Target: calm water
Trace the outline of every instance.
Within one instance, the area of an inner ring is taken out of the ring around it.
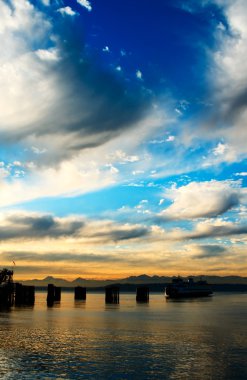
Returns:
[[[247,379],[247,294],[215,294],[213,298],[181,301],[166,301],[162,294],[151,295],[149,304],[136,304],[134,294],[120,294],[120,305],[104,305],[104,294],[88,294],[87,301],[74,302],[73,293],[62,293],[62,303],[51,308],[46,307],[46,292],[38,292],[36,296],[35,308],[13,308],[10,312],[0,311],[0,379],[7,379],[180,379],[224,379],[235,380]]]

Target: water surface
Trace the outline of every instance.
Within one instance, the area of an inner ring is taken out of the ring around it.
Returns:
[[[120,305],[105,305],[103,294],[87,294],[87,301],[74,301],[72,293],[62,293],[61,303],[47,309],[45,292],[36,292],[36,302],[33,308],[16,307],[8,311],[0,311],[0,379],[154,379],[203,379],[236,380],[247,379],[247,325],[247,294],[216,294],[212,297],[191,300],[167,301],[162,294],[151,294],[149,304],[136,304],[135,294],[120,294]]]

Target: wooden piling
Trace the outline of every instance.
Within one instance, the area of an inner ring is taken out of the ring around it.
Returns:
[[[149,288],[145,286],[141,286],[136,288],[136,301],[139,302],[148,303],[149,301]]]
[[[54,290],[54,301],[60,302],[61,300],[61,287],[56,287],[55,285]]]
[[[9,307],[13,306],[14,302],[14,291],[13,284],[5,284],[0,287],[0,307]]]
[[[117,286],[108,286],[106,287],[105,288],[105,302],[108,303],[113,303],[118,304],[119,302],[119,287]]]
[[[48,306],[52,306],[54,303],[54,295],[55,297],[54,285],[52,284],[48,284],[47,291],[47,304]]]
[[[15,286],[15,304],[16,306],[23,305],[30,305],[30,306],[34,305],[35,301],[35,287],[33,286],[25,286],[19,283],[16,283]]]
[[[86,300],[86,288],[84,287],[77,286],[76,288],[75,286],[74,293],[74,299],[77,300]]]
[[[61,298],[61,287],[57,287],[52,284],[48,284],[47,291],[47,305],[49,306],[53,306],[54,302],[60,302]]]

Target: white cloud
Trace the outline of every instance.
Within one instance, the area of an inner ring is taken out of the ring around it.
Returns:
[[[87,0],[77,0],[77,3],[81,5],[81,6],[86,8],[88,11],[92,11],[92,7],[90,2]]]
[[[47,61],[57,61],[59,58],[59,54],[57,50],[57,49],[52,48],[54,49],[39,49],[35,51],[36,55],[42,60]]]
[[[118,71],[122,71],[122,70],[121,66],[117,66],[116,69]]]
[[[110,50],[108,46],[106,46],[101,50],[104,52],[110,52]]]
[[[235,176],[244,176],[242,177],[247,176],[247,172],[238,172],[240,173],[235,173]]]
[[[31,149],[33,153],[37,154],[37,155],[46,153],[47,151],[47,149],[45,148],[40,149],[40,148],[33,146],[32,145]]]
[[[14,161],[13,164],[15,166],[22,166],[22,163],[19,161]]]
[[[143,76],[142,72],[138,69],[136,72],[136,77],[141,80],[142,80]]]
[[[77,15],[77,11],[76,13],[71,7],[67,6],[62,8],[59,8],[57,11],[63,15],[64,17],[64,15],[73,16]]]
[[[217,108],[215,118],[211,121],[208,130],[209,136],[224,136],[225,143],[230,145],[235,152],[235,158],[232,157],[233,162],[238,157],[242,158],[246,157],[247,153],[246,149],[247,131],[245,127],[247,120],[247,113],[246,106],[247,98],[246,94],[247,88],[247,9],[245,0],[234,0],[236,1],[219,2],[223,7],[227,21],[231,31],[231,35],[224,30],[220,30],[219,42],[221,42],[219,50],[214,53],[213,57],[216,69],[211,71],[212,75],[211,80],[213,84],[216,96],[213,100]],[[220,128],[212,128],[212,123],[219,123]]]
[[[239,187],[242,183],[238,181],[217,181],[213,180],[208,182],[192,182],[187,185],[178,188],[173,186],[165,195],[172,200],[173,203],[161,213],[161,216],[173,219],[189,219],[205,217],[214,217],[226,212],[239,204],[241,196],[241,190]]]
[[[74,160],[74,161],[63,162],[58,168],[44,168],[37,171],[35,167],[26,179],[18,178],[14,179],[10,182],[3,182],[1,185],[1,192],[0,207],[10,205],[16,204],[43,197],[53,197],[61,195],[66,196],[71,195],[69,196],[85,193],[111,185],[115,182],[114,177],[115,171],[104,171],[92,163],[88,163],[85,165],[81,165],[78,158],[78,162]],[[2,171],[2,176],[6,177],[10,173],[5,169],[1,167]]]
[[[228,145],[222,143],[218,143],[218,145],[213,149],[213,153],[215,156],[222,155],[225,153],[228,147]]]
[[[171,135],[167,137],[169,138],[166,139],[167,142],[171,142],[175,140],[175,136]]]
[[[50,0],[41,0],[41,1],[44,5],[49,6],[50,4]]]
[[[175,112],[179,114],[180,116],[183,115],[182,111],[180,109],[176,108],[175,107]]]
[[[132,174],[135,176],[136,175],[142,174],[146,173],[142,170],[136,170],[131,172],[133,173]]]
[[[218,29],[225,32],[226,30],[226,29],[225,25],[221,22],[219,22],[217,26],[217,30]]]
[[[34,154],[43,161],[47,159],[46,165],[41,167],[32,161],[23,162],[23,167],[28,169],[25,178],[13,178],[11,182],[2,180],[1,189],[0,207],[9,206],[44,197],[69,196],[73,196],[99,190],[115,184],[117,179],[117,183],[126,183],[126,179],[131,176],[133,171],[140,175],[144,172],[143,168],[148,169],[149,165],[153,165],[152,161],[145,157],[142,152],[138,151],[142,156],[141,160],[139,154],[131,154],[131,152],[137,152],[137,148],[144,137],[160,125],[160,119],[150,118],[136,126],[133,130],[129,130],[128,133],[119,136],[96,149],[84,150],[79,153],[72,158],[65,160],[58,165],[53,166],[53,161],[48,167],[50,152],[54,154],[56,150],[60,151],[63,147],[57,139],[47,139],[44,144],[36,146],[29,142]],[[119,165],[121,165],[121,171],[119,171]],[[122,149],[115,149],[120,146]],[[111,170],[106,170],[107,166]],[[112,150],[113,154],[109,155]]]
[[[3,167],[0,167],[0,179],[2,179],[10,176],[10,174],[11,174],[9,170]]]
[[[108,156],[110,160],[116,161],[120,164],[133,163],[139,161],[139,157],[136,155],[127,155],[126,152],[125,152],[121,150],[116,150],[116,151]]]

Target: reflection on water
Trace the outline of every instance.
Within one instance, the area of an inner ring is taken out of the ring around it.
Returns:
[[[246,334],[247,330],[246,323],[247,318],[246,294],[216,294],[213,298],[192,300],[184,300],[177,302],[166,301],[162,295],[151,295],[149,304],[135,303],[135,294],[120,294],[120,304],[105,304],[103,294],[88,294],[87,301],[74,301],[72,293],[63,293],[61,303],[51,308],[46,308],[46,294],[41,292],[36,294],[36,303],[33,309],[20,307],[0,312],[0,379],[153,379],[224,379],[239,380],[247,378],[246,357],[247,349]]]
[[[86,301],[84,300],[75,300],[74,303],[74,307],[77,308],[85,309],[86,307]]]

